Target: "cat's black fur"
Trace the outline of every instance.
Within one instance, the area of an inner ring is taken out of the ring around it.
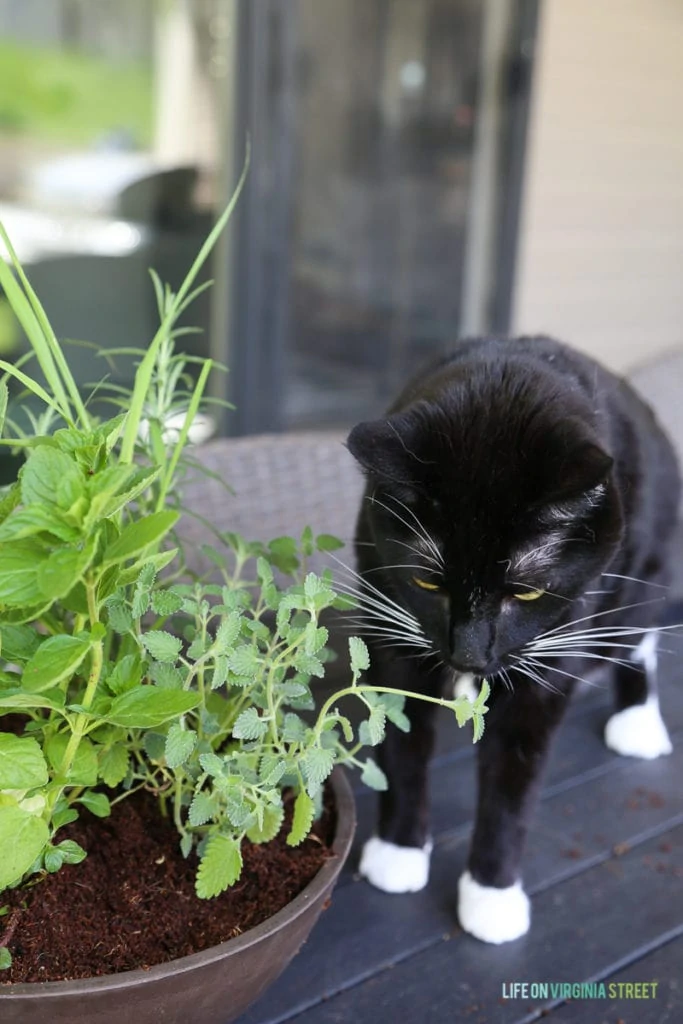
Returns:
[[[395,625],[382,634],[376,607],[364,634],[371,651],[371,681],[439,696],[457,670],[487,677],[493,684],[484,737],[479,746],[479,799],[468,870],[484,887],[505,888],[518,880],[525,833],[550,740],[565,711],[577,677],[604,663],[591,658],[548,659],[536,682],[516,669],[512,656],[541,633],[581,619],[575,629],[609,626],[652,627],[657,622],[667,581],[668,546],[677,516],[680,483],[674,453],[650,410],[628,385],[582,354],[546,337],[468,340],[409,384],[383,419],[356,426],[347,445],[368,475],[357,530],[359,574],[377,590],[367,592],[377,601],[379,592],[413,615],[431,647],[401,645]],[[432,749],[434,705],[409,700],[410,734],[390,726],[379,756],[391,786],[381,799],[379,836],[399,846],[423,847],[428,837],[427,763]],[[644,702],[652,686],[642,665],[614,666],[617,708]],[[592,653],[623,658],[631,654],[626,648],[592,647]],[[537,600],[521,601],[513,595],[538,590],[547,592]],[[438,591],[427,591],[414,584],[414,577],[440,585]],[[423,531],[435,544],[444,566],[439,570],[435,552],[419,534]],[[496,674],[507,668],[511,691]],[[637,644],[643,635],[635,632],[626,642]]]

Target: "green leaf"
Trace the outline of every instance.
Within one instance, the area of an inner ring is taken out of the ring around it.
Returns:
[[[300,764],[306,780],[308,793],[312,796],[330,774],[334,766],[335,754],[334,749],[312,747],[303,757]]]
[[[92,791],[83,793],[78,799],[78,802],[87,808],[91,813],[97,817],[102,818],[108,817],[111,813],[111,808],[109,799],[105,794]]]
[[[235,883],[240,877],[242,870],[242,859],[239,842],[227,836],[220,834],[215,834],[210,837],[199,865],[195,886],[196,893],[199,898],[206,899],[216,896]]]
[[[33,708],[41,708],[58,711],[63,709],[64,705],[63,695],[60,694],[61,702],[50,696],[44,695],[20,693],[11,694],[0,697],[0,708],[8,708],[15,710]]]
[[[12,967],[12,956],[10,950],[4,946],[0,948],[0,970],[6,970]]]
[[[303,554],[307,557],[311,556],[314,551],[314,547],[313,534],[310,525],[304,528],[301,537],[301,547]]]
[[[182,690],[185,678],[183,672],[171,664],[156,662],[150,668],[150,674],[155,683],[159,688],[168,689]]]
[[[251,646],[245,645],[234,651],[229,657],[229,665],[231,670],[237,675],[252,677],[258,673],[261,667],[261,663],[257,651]]]
[[[6,789],[27,790],[46,785],[48,781],[48,767],[38,742],[31,737],[18,737],[12,734],[0,733],[0,790]]]
[[[0,383],[0,436],[2,433],[7,410],[9,391],[6,382],[3,379]]]
[[[55,873],[60,870],[64,863],[64,859],[62,853],[53,847],[49,847],[45,852],[43,856],[43,863],[46,871],[50,873]]]
[[[329,637],[328,630],[324,627],[317,627],[315,621],[311,620],[307,625],[305,631],[305,649],[307,654],[314,655],[326,645]]]
[[[213,753],[204,753],[199,756],[199,762],[206,773],[213,777],[222,775],[224,766],[224,762],[222,758]]]
[[[201,826],[212,819],[217,809],[217,799],[215,794],[203,791],[194,794],[188,813],[188,820],[193,827]]]
[[[98,756],[99,766],[98,773],[103,782],[110,788],[114,788],[122,782],[128,772],[129,758],[128,749],[122,744],[115,744],[110,747],[99,752]]]
[[[307,727],[304,721],[297,715],[291,712],[285,714],[282,727],[282,739],[288,743],[294,743],[302,741],[306,735]]]
[[[275,786],[280,780],[287,770],[287,766],[284,760],[275,754],[269,754],[262,757],[259,769],[259,776],[263,785],[268,786]]]
[[[169,768],[179,767],[191,755],[196,743],[197,737],[195,731],[183,729],[179,723],[173,723],[169,729],[167,736],[165,748],[165,758]]]
[[[44,692],[74,674],[90,650],[90,641],[67,635],[56,635],[44,641],[25,667],[22,679],[24,689],[33,693]]]
[[[224,655],[232,652],[235,643],[239,636],[241,629],[242,617],[238,614],[232,613],[222,620],[217,630],[214,643],[215,648],[219,653]]]
[[[369,668],[370,661],[368,649],[363,640],[358,637],[351,637],[349,640],[349,648],[351,669],[353,676],[358,675]]]
[[[319,678],[323,678],[325,673],[323,664],[317,657],[307,654],[303,651],[298,651],[293,659],[294,666],[299,672]]]
[[[4,604],[13,608],[20,608],[36,605],[45,599],[38,582],[38,572],[45,555],[44,549],[33,539],[17,540],[10,545],[3,545],[2,558],[0,562],[0,605]]]
[[[269,542],[268,548],[270,561],[282,572],[286,574],[291,574],[299,567],[298,550],[298,546],[296,542],[293,538],[284,536],[276,538]]]
[[[179,518],[179,514],[171,510],[157,512],[131,523],[123,530],[120,536],[105,552],[103,564],[107,565],[124,561],[138,554],[159,541],[168,533]]]
[[[3,625],[0,629],[0,652],[2,660],[13,663],[23,663],[31,658],[39,646],[41,638],[33,627],[24,625]]]
[[[113,695],[117,696],[138,686],[142,677],[142,666],[138,655],[130,654],[123,657],[113,667],[106,678],[106,684]]]
[[[129,691],[114,699],[108,713],[104,717],[108,722],[127,728],[154,728],[197,707],[201,698],[197,693],[164,689],[146,685]]]
[[[149,758],[153,761],[162,762],[165,758],[165,746],[166,738],[165,734],[153,731],[149,731],[144,734],[143,742],[144,748]]]
[[[0,847],[2,854],[0,861],[0,891],[20,880],[38,858],[49,841],[49,831],[46,823],[43,819],[33,815],[16,805],[0,806]]]
[[[169,616],[179,611],[183,605],[183,597],[177,593],[171,590],[154,590],[151,596],[151,601],[152,607],[155,613],[160,616]]]
[[[232,732],[233,738],[249,740],[258,739],[266,733],[268,728],[268,723],[259,717],[258,710],[254,707],[250,707],[240,713],[233,726]]]
[[[97,784],[98,766],[96,749],[87,737],[80,740],[72,766],[67,776],[69,782],[74,785],[93,787]],[[65,733],[59,733],[51,736],[45,742],[45,753],[48,760],[56,772],[60,771],[70,736]]]
[[[296,799],[291,830],[286,841],[288,846],[298,846],[308,835],[312,825],[315,813],[315,801],[302,789]]]
[[[120,634],[125,634],[133,627],[133,617],[127,604],[121,598],[113,597],[106,601],[106,605],[110,627],[116,632]]]
[[[369,737],[371,746],[375,746],[382,742],[385,734],[386,718],[385,712],[381,706],[375,706],[370,708],[370,714],[367,723]]]
[[[380,791],[384,791],[388,789],[388,781],[382,769],[371,759],[366,759],[361,776],[361,781],[371,788]]]
[[[321,552],[333,551],[344,547],[344,542],[332,535],[323,533],[316,536],[315,543],[317,550]]]
[[[193,835],[186,832],[181,838],[180,843],[180,847],[182,855],[186,860],[191,853],[193,846]]]
[[[95,544],[89,543],[82,550],[66,549],[53,551],[45,561],[38,567],[38,584],[44,596],[53,600],[65,597],[82,578],[93,557],[95,550]]]
[[[473,742],[475,743],[479,741],[483,736],[485,728],[485,721],[483,716],[478,712],[474,712],[473,717]]]
[[[55,503],[66,511],[86,494],[85,476],[73,458],[51,445],[42,444],[33,450],[21,472],[22,503],[26,506],[34,504],[41,504],[54,507]]]
[[[41,533],[46,533],[66,542],[72,542],[80,538],[79,532],[75,527],[68,524],[55,509],[40,505],[33,505],[18,509],[5,519],[0,526],[0,542],[28,537]]]
[[[268,842],[275,838],[280,830],[284,816],[284,811],[281,805],[267,805],[261,808],[261,820],[247,830],[246,836],[252,842],[257,844]]]
[[[404,695],[381,693],[379,694],[367,694],[366,699],[369,703],[373,702],[384,710],[386,716],[397,728],[406,733],[410,731],[410,721],[403,710],[405,703],[405,699]]]
[[[56,849],[60,851],[63,857],[64,863],[73,864],[80,863],[87,855],[86,851],[76,842],[72,840],[64,840],[57,845]]]
[[[141,639],[144,646],[150,655],[157,661],[167,663],[175,662],[179,655],[182,648],[182,640],[179,638],[163,630],[153,630],[142,635]]]

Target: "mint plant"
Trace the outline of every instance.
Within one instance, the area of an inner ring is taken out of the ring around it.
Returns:
[[[321,614],[349,603],[335,592],[331,572],[317,576],[304,570],[308,555],[340,545],[327,535],[275,539],[268,544],[249,543],[232,533],[223,536],[224,547],[210,552],[220,582],[188,581],[173,532],[178,519],[176,487],[190,426],[202,404],[211,362],[206,359],[189,391],[184,357],[174,353],[175,321],[193,297],[192,283],[234,206],[237,192],[176,295],[154,278],[162,325],[140,361],[126,409],[103,423],[89,412],[43,309],[0,226],[15,272],[0,259],[0,283],[30,342],[44,379],[29,376],[22,367],[0,361],[0,420],[12,433],[0,443],[22,448],[27,456],[16,483],[0,490],[0,715],[19,715],[23,729],[0,731],[0,892],[82,860],[86,852],[61,832],[84,809],[105,818],[114,804],[144,786],[158,794],[160,813],[172,815],[184,856],[198,852],[197,895],[208,899],[235,882],[241,871],[241,843],[269,841],[283,826],[285,791],[294,792],[293,820],[286,840],[294,846],[307,836],[321,802],[322,787],[336,764],[357,766],[368,785],[385,788],[383,772],[361,749],[381,743],[387,720],[405,730],[404,692],[375,688],[362,683],[369,656],[360,638],[350,639],[350,684],[317,707],[313,685],[331,656]],[[29,434],[8,416],[8,378],[22,385],[44,408]],[[476,739],[482,733],[488,688],[485,684],[476,703],[423,697],[453,710],[460,724],[473,719]],[[357,732],[338,706],[349,695],[361,701],[367,714]],[[181,428],[170,438],[164,422],[182,408]],[[276,584],[274,569],[291,574],[287,586]]]

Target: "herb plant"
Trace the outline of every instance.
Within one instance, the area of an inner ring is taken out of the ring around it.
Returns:
[[[177,412],[185,376],[185,359],[174,352],[175,321],[193,297],[192,284],[233,207],[237,192],[176,295],[154,279],[162,324],[137,368],[133,390],[122,412],[105,421],[94,418],[82,398],[64,354],[1,226],[15,273],[0,259],[0,283],[30,342],[44,379],[40,382],[18,366],[0,361],[0,430],[7,411],[10,376],[45,406],[28,435],[7,418],[12,435],[1,443],[23,448],[27,456],[16,483],[0,491],[0,715],[22,715],[23,731],[0,731],[0,892],[82,860],[86,851],[59,833],[85,809],[107,817],[113,804],[142,787],[157,792],[161,814],[172,814],[184,856],[195,847],[200,858],[195,888],[200,897],[213,897],[240,876],[242,841],[265,842],[277,835],[284,819],[283,791],[296,793],[288,842],[295,846],[307,836],[320,804],[323,785],[336,763],[358,766],[366,783],[382,789],[387,783],[379,767],[360,751],[381,741],[387,720],[407,729],[402,706],[407,693],[370,687],[361,681],[369,656],[360,638],[350,639],[350,684],[317,707],[312,681],[323,676],[330,651],[321,613],[346,601],[335,593],[331,574],[305,573],[308,555],[339,546],[334,538],[305,531],[300,541],[280,537],[269,544],[249,543],[230,533],[211,555],[221,582],[188,582],[173,531],[179,515],[176,490],[189,428],[201,405],[211,362],[202,360],[197,379],[182,399],[183,425],[172,439],[163,426]],[[427,699],[453,709],[460,725],[473,718],[476,739],[482,733],[487,685],[476,701]],[[337,705],[349,694],[361,700],[368,715],[356,731]],[[273,569],[292,574],[289,586],[277,585]],[[9,955],[0,949],[0,967]]]

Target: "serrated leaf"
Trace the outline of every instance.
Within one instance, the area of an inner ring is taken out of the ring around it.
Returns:
[[[231,652],[240,633],[242,620],[240,615],[236,613],[232,613],[225,617],[221,622],[216,632],[214,645],[218,653],[223,654],[227,654]]]
[[[182,690],[185,678],[184,673],[173,665],[167,663],[155,662],[150,667],[150,675],[157,686],[162,689]]]
[[[370,661],[368,649],[366,645],[362,639],[358,637],[351,637],[349,640],[349,649],[351,670],[353,675],[358,675],[369,668]]]
[[[397,728],[406,733],[410,731],[410,721],[403,709],[405,704],[405,697],[401,695],[395,694],[379,693],[381,694],[370,694],[366,695],[367,702],[373,702],[382,708],[386,715],[387,719],[393,723]]]
[[[214,690],[220,687],[227,681],[229,669],[228,660],[226,656],[217,656],[214,662],[210,682],[210,688]]]
[[[188,819],[191,825],[195,827],[203,825],[212,819],[217,809],[216,795],[201,791],[194,794],[189,808]]]
[[[309,795],[313,794],[329,776],[334,766],[335,756],[334,749],[314,747],[308,751],[301,760],[300,765],[307,783],[307,788]]]
[[[78,799],[78,802],[87,808],[91,813],[97,817],[102,818],[108,817],[111,813],[111,806],[108,797],[102,793],[91,791],[83,793]]]
[[[181,855],[186,859],[189,857],[193,847],[193,837],[191,833],[186,833],[181,837],[180,844]]]
[[[361,781],[371,788],[378,791],[384,791],[388,789],[388,781],[386,776],[382,769],[371,759],[367,759],[364,764],[361,776]]]
[[[288,743],[293,743],[302,741],[306,735],[307,727],[304,721],[297,715],[289,711],[284,717],[282,728],[282,739]]]
[[[317,627],[315,621],[311,620],[307,625],[304,633],[305,639],[305,650],[308,655],[314,655],[327,644],[329,636],[328,631],[325,627]]]
[[[252,677],[258,673],[261,667],[261,662],[257,652],[251,645],[245,645],[234,651],[229,657],[229,664],[230,668],[236,675]]]
[[[268,728],[268,723],[261,719],[255,707],[250,707],[240,713],[233,726],[232,731],[233,737],[237,739],[251,740],[258,739],[266,733]]]
[[[98,775],[109,788],[115,788],[122,782],[128,772],[129,758],[128,748],[121,744],[114,744],[110,748],[98,751]]]
[[[107,722],[127,728],[138,728],[147,729],[156,727],[197,707],[201,700],[197,693],[183,691],[167,690],[152,686],[141,686],[114,699],[108,713],[103,717]]]
[[[248,839],[252,842],[257,844],[268,842],[275,838],[279,833],[284,817],[284,811],[281,805],[267,805],[261,808],[261,820],[251,827],[246,834]]]
[[[267,755],[262,758],[259,773],[260,779],[263,785],[268,786],[275,786],[280,780],[287,770],[287,766],[284,760],[274,755]]]
[[[166,663],[170,663],[175,662],[179,655],[182,648],[182,643],[181,639],[163,630],[152,630],[142,635],[141,640],[145,648],[153,659],[159,662]]]
[[[204,899],[210,898],[218,895],[238,880],[242,871],[242,859],[239,842],[227,836],[220,834],[214,834],[209,839],[200,862],[196,878],[195,889],[198,897]]]
[[[151,760],[159,762],[164,759],[166,737],[164,734],[152,731],[148,731],[144,733],[143,743],[144,749]]]
[[[473,742],[475,743],[482,739],[485,729],[485,721],[483,716],[476,711],[473,716]]]
[[[191,755],[196,743],[197,737],[195,731],[185,729],[178,723],[173,723],[169,729],[167,736],[165,748],[165,758],[169,768],[178,768]]]
[[[157,590],[152,592],[151,599],[152,608],[157,615],[164,616],[168,616],[176,613],[182,608],[184,599],[181,595],[171,590]]]
[[[37,605],[45,599],[38,582],[38,574],[40,566],[45,557],[45,552],[36,540],[26,539],[4,545],[0,565],[0,603],[12,608],[26,608]]]
[[[206,773],[213,777],[222,775],[224,766],[224,759],[213,753],[204,753],[199,756],[199,762]]]
[[[291,830],[286,840],[288,846],[296,846],[305,840],[309,833],[312,825],[315,813],[315,803],[305,790],[301,790],[296,798]]]
[[[293,659],[294,667],[301,673],[319,678],[323,678],[325,673],[324,667],[321,661],[313,655],[309,655],[303,651],[298,651]]]
[[[49,831],[46,822],[16,805],[0,806],[0,848],[3,852],[0,862],[0,891],[18,881],[33,865],[49,841]]]
[[[81,497],[86,496],[85,477],[73,458],[51,445],[40,444],[29,456],[21,472],[21,483],[22,501],[24,505],[41,504],[49,506],[59,505],[62,509],[68,509]]]
[[[48,781],[48,767],[41,749],[37,741],[29,737],[18,737],[12,734],[0,733],[0,789],[29,790],[46,785]]]
[[[110,626],[116,632],[120,634],[125,634],[131,629],[134,621],[130,608],[121,599],[111,598],[106,602],[107,612]]]
[[[93,557],[96,545],[91,543],[86,545],[80,550],[67,549],[54,551],[39,566],[37,578],[39,586],[44,596],[52,600],[56,600],[65,596],[81,581],[85,572]]]

